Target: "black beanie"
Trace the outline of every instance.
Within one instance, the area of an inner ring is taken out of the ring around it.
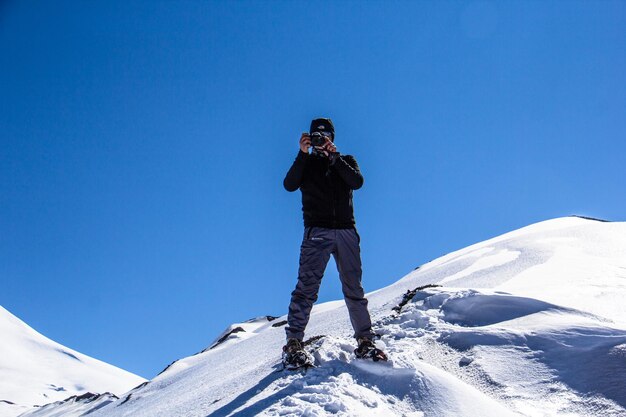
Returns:
[[[319,132],[331,132],[333,139],[335,135],[334,126],[331,119],[327,118],[319,118],[312,120],[310,128],[310,133]]]

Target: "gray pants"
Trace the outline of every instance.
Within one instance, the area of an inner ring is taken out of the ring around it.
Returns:
[[[296,338],[302,340],[312,307],[318,296],[318,292],[324,272],[331,254],[333,255],[338,268],[344,297],[349,313],[355,337],[373,337],[370,315],[367,308],[368,302],[364,295],[364,291],[361,285],[361,278],[362,274],[359,241],[359,237],[355,229],[330,229],[318,227],[306,227],[304,234],[300,256],[300,262],[297,285],[291,296],[286,333],[288,338]]]

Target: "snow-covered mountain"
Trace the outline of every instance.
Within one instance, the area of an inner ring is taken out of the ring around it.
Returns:
[[[72,396],[80,396],[89,392],[100,393],[111,392],[102,398],[114,398],[112,393],[120,395],[142,383],[145,379],[70,349],[51,340],[37,332],[22,321],[0,306],[0,417],[12,417],[29,411],[38,410],[40,406],[56,401],[60,401]],[[90,410],[97,404],[91,403]]]
[[[570,217],[538,223],[443,256],[416,269],[392,285],[368,294],[375,331],[382,337],[376,342],[389,353],[391,360],[387,365],[354,359],[349,318],[343,300],[315,305],[307,332],[308,347],[313,353],[317,366],[306,373],[283,371],[279,363],[286,317],[261,317],[231,326],[204,351],[171,364],[153,380],[88,414],[93,417],[258,416],[500,416],[626,416],[626,287],[626,223],[613,223]],[[64,415],[84,415],[85,410]]]

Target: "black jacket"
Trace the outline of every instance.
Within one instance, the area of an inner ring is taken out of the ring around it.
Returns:
[[[331,165],[328,158],[300,151],[286,176],[283,183],[286,190],[291,192],[300,188],[302,195],[302,206],[305,227],[321,227],[338,229],[343,228],[353,228],[355,224],[353,210],[352,191],[360,188],[364,181],[355,158],[349,155],[339,155]]]

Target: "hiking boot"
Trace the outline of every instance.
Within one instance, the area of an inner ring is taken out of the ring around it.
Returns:
[[[370,338],[357,338],[358,347],[354,351],[356,357],[360,359],[371,359],[375,362],[380,361],[387,361],[388,359],[385,353],[380,349],[378,349]]]
[[[283,365],[288,369],[296,369],[313,367],[313,361],[309,354],[305,351],[302,343],[299,339],[293,338],[289,338],[286,344],[283,348],[282,359]]]

